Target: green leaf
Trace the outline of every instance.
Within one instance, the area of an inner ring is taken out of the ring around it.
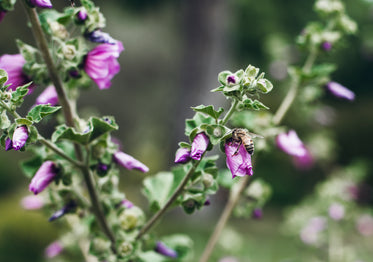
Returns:
[[[257,110],[266,109],[268,110],[269,108],[259,101],[258,100],[254,100],[254,101],[251,99],[246,97],[239,105],[239,109],[246,109]]]
[[[39,53],[39,50],[30,45],[27,44],[18,39],[17,38],[16,43],[24,59],[29,62],[35,63],[36,58]]]
[[[7,129],[11,124],[11,123],[7,115],[5,110],[4,109],[1,113],[0,118],[0,129]]]
[[[203,114],[198,112],[194,115],[193,119],[186,119],[186,125],[185,134],[188,136],[190,136],[196,128],[197,129],[203,124],[215,124],[215,119],[210,116],[206,116]]]
[[[87,131],[83,132],[77,132],[74,128],[63,125],[58,126],[55,131],[52,135],[52,142],[58,141],[62,139],[66,139],[72,141],[82,144],[88,144],[97,138],[106,133],[118,129],[117,125],[112,117],[106,117],[100,118],[92,117],[89,119]]]
[[[225,110],[221,107],[217,110],[219,111],[214,110],[214,109],[213,105],[206,106],[202,105],[200,105],[196,107],[192,107],[192,108],[194,111],[203,113],[208,115],[212,117],[217,120],[224,111]]]
[[[303,71],[302,74],[305,78],[317,78],[321,77],[328,76],[336,70],[337,68],[335,64],[326,63],[313,66],[309,73]]]
[[[55,112],[57,111],[62,107],[58,106],[42,105],[38,105],[34,107],[28,112],[27,117],[29,119],[33,122],[36,123],[40,122],[44,117],[54,113]]]
[[[43,160],[41,156],[36,156],[32,158],[21,162],[21,168],[24,173],[26,177],[31,179],[34,175],[38,169],[39,169],[43,162]]]
[[[218,144],[225,135],[230,132],[230,129],[222,125],[212,124],[213,125],[202,124],[200,128],[208,135],[209,139],[211,144],[215,145]]]
[[[0,87],[1,87],[6,83],[8,79],[8,75],[6,71],[2,69],[0,69]]]
[[[184,210],[187,214],[192,214],[196,209],[200,209],[204,204],[206,202],[206,198],[205,194],[201,193],[184,193],[182,202],[182,206]]]
[[[218,75],[218,81],[223,85],[227,85],[227,78],[229,75],[233,75],[233,73],[229,71],[223,71],[224,72],[220,72]]]
[[[173,234],[175,235],[165,236],[167,237],[162,237],[162,242],[168,247],[176,251],[178,255],[178,260],[181,261],[193,261],[192,257],[193,255],[192,250],[193,252],[193,242],[191,238],[189,236],[181,234]]]
[[[32,82],[31,82],[21,86],[17,87],[17,88],[12,94],[11,103],[12,101],[14,105],[19,106],[22,104],[23,100],[23,98],[27,95],[29,91],[28,87],[30,86]]]
[[[143,252],[139,254],[138,253],[138,258],[140,262],[150,262],[148,261],[157,262],[166,262],[171,260],[168,258],[155,252],[156,251],[145,251],[147,252]]]

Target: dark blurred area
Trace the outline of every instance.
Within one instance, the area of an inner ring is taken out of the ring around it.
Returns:
[[[121,72],[114,78],[112,88],[100,91],[94,84],[89,91],[82,91],[78,104],[81,116],[86,116],[91,112],[97,112],[101,115],[114,115],[121,129],[113,134],[123,142],[123,151],[149,165],[150,175],[173,166],[174,155],[178,141],[185,141],[184,128],[185,118],[193,117],[192,106],[212,104],[227,107],[227,101],[219,94],[209,92],[218,85],[217,74],[224,70],[235,71],[252,64],[270,73],[274,61],[290,64],[302,63],[303,56],[294,44],[296,37],[308,21],[318,19],[312,8],[314,0],[301,1],[293,0],[273,1],[236,0],[232,1],[216,0],[120,0],[104,1],[95,1],[107,19],[106,33],[123,42],[125,50],[120,56]],[[359,24],[358,34],[349,38],[344,47],[332,52],[325,59],[338,64],[338,70],[333,74],[332,79],[355,91],[357,99],[350,103],[330,97],[323,98],[326,104],[335,109],[336,116],[331,128],[336,133],[337,147],[337,164],[344,165],[361,158],[371,163],[373,159],[371,137],[373,126],[371,113],[373,109],[373,65],[373,5],[364,0],[349,0],[345,2],[349,15]],[[48,224],[46,216],[22,210],[19,204],[20,199],[27,194],[28,180],[22,174],[17,161],[30,157],[28,153],[1,151],[0,156],[0,261],[43,261],[42,249],[58,235],[58,227]],[[302,173],[295,169],[287,156],[279,152],[265,155],[258,162],[255,173],[272,185],[274,191],[270,205],[271,215],[265,223],[276,225],[282,216],[276,211],[301,200],[325,174],[318,170]],[[34,44],[30,30],[26,25],[26,18],[22,5],[17,3],[15,11],[8,13],[0,25],[2,37],[0,44],[0,54],[18,53],[14,39],[22,39],[25,43]],[[190,217],[173,210],[167,217],[188,220],[186,227],[202,246],[207,237],[212,224],[197,233],[204,225],[193,226],[203,217],[216,221],[224,203],[225,192],[217,196],[211,208]],[[123,171],[122,187],[128,198],[140,206],[146,207],[146,202],[139,190],[144,175],[136,172]],[[281,78],[267,73],[267,77],[274,85],[274,90],[265,101],[274,113],[288,87]],[[36,90],[34,94],[26,99],[25,107],[31,107],[36,96],[42,90]],[[66,0],[52,1],[58,10],[70,4]],[[262,225],[261,238],[267,237],[269,229]],[[176,225],[159,231],[169,233]],[[284,123],[292,126],[292,120],[289,116]],[[224,166],[224,157],[219,151],[222,166]],[[373,179],[370,174],[368,183],[373,184]]]

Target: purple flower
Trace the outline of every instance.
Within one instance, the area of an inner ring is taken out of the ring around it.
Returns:
[[[330,51],[332,48],[332,43],[327,41],[323,42],[321,46],[324,51]]]
[[[28,130],[26,126],[20,126],[16,128],[13,134],[12,145],[13,143],[13,149],[16,150],[20,150],[25,145],[29,135],[28,132]]]
[[[52,8],[52,4],[50,0],[30,0],[30,3],[35,6],[37,7],[44,8]]]
[[[22,199],[21,202],[22,207],[27,210],[31,210],[40,209],[44,204],[43,200],[40,196],[30,195],[31,196],[27,196]]]
[[[36,195],[41,192],[53,181],[56,176],[58,172],[58,169],[56,165],[51,161],[47,161],[43,163],[34,176],[29,186],[29,190],[35,194]]]
[[[335,96],[341,98],[351,101],[355,99],[355,95],[354,92],[353,92],[347,88],[336,82],[331,81],[326,85],[326,89]]]
[[[237,153],[235,155],[236,149],[237,151],[238,144],[237,144],[230,141],[225,144],[226,162],[227,167],[229,168],[232,174],[232,178],[236,178],[234,177],[239,176],[241,177],[247,175],[252,176],[253,174],[251,159],[251,155],[247,152],[244,146],[245,145],[240,145],[240,147]]]
[[[86,20],[88,17],[88,16],[87,12],[85,8],[82,8],[77,14],[76,16],[78,20],[78,21],[82,22]]]
[[[8,80],[5,84],[12,84],[7,88],[14,91],[18,87],[26,84],[31,81],[30,80],[23,72],[23,67],[26,61],[25,60],[21,54],[10,55],[6,54],[0,57],[0,68],[5,70],[7,72],[8,76]],[[31,84],[29,87],[30,93],[29,91],[30,94],[35,86],[35,85]]]
[[[13,148],[13,144],[11,139],[9,138],[7,138],[5,142],[5,150],[8,151],[12,149]]]
[[[165,256],[173,258],[177,258],[178,256],[177,252],[174,250],[166,246],[163,242],[159,241],[156,244],[155,250],[156,252]]]
[[[263,215],[262,209],[260,208],[255,208],[252,213],[252,217],[255,219],[261,219]]]
[[[117,41],[111,37],[108,33],[102,32],[102,31],[98,29],[91,32],[85,34],[85,35],[91,42],[100,43],[116,44]]]
[[[122,206],[128,209],[133,207],[134,206],[132,202],[126,199],[125,199],[121,201],[120,206]]]
[[[45,256],[49,258],[52,258],[58,255],[63,251],[63,247],[59,241],[54,241],[56,242],[52,242],[45,250]]]
[[[207,136],[203,133],[200,133],[196,135],[192,143],[190,156],[191,158],[196,160],[200,160],[202,156],[206,150],[209,144],[209,140]]]
[[[344,217],[345,213],[345,209],[343,205],[337,203],[333,203],[329,208],[328,212],[330,217],[334,220],[339,221],[337,220],[341,220]]]
[[[190,154],[190,149],[186,148],[179,148],[176,152],[175,161],[173,162],[178,163],[185,163],[189,161],[191,159]]]
[[[123,152],[119,151],[113,155],[115,161],[120,165],[129,170],[136,169],[145,173],[149,171],[149,168],[142,163],[131,156]]]
[[[6,12],[7,11],[2,10],[0,10],[0,23],[2,21],[5,16]]]
[[[52,85],[50,86],[49,86],[37,97],[36,102],[37,105],[44,104],[49,104],[52,106],[58,104],[58,95],[53,85]]]
[[[230,75],[228,76],[226,82],[227,80],[228,85],[232,85],[236,84],[237,80],[236,82],[236,76],[234,75]]]
[[[75,210],[76,206],[77,206],[75,202],[74,201],[70,201],[69,203],[59,210],[54,213],[53,214],[49,219],[48,221],[50,222],[55,220],[74,210]]]
[[[120,54],[124,49],[122,43],[118,40],[114,45],[110,44],[103,44],[99,45],[89,52],[87,55],[84,68],[86,73],[93,79],[100,89],[108,89],[111,85],[111,80],[120,70],[120,66],[117,60]]]

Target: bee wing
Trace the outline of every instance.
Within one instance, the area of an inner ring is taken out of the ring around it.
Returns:
[[[263,136],[250,132],[248,132],[251,137],[254,138],[258,137],[259,138],[265,138]]]

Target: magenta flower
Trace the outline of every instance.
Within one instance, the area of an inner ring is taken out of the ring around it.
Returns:
[[[53,181],[56,176],[58,172],[58,169],[56,165],[51,161],[47,161],[43,163],[34,176],[29,186],[29,190],[35,194],[36,195],[41,192]]]
[[[103,44],[99,45],[92,50],[88,53],[86,58],[84,68],[86,73],[93,79],[100,89],[108,89],[111,85],[111,80],[120,70],[120,66],[117,60],[120,54],[124,49],[122,44],[119,40],[114,44]]]
[[[81,22],[85,21],[88,17],[88,16],[87,12],[85,8],[82,8],[77,14],[76,16],[79,22]]]
[[[323,42],[321,46],[324,51],[330,51],[332,48],[332,43],[327,41]]]
[[[50,86],[49,86],[37,97],[36,102],[37,105],[44,104],[49,104],[52,106],[58,104],[58,95],[53,85],[52,85]]]
[[[209,144],[209,139],[204,133],[200,133],[196,135],[192,143],[190,156],[191,158],[196,160],[200,160],[202,156],[206,150]]]
[[[336,82],[331,81],[326,85],[326,89],[335,96],[341,98],[351,101],[355,99],[355,95],[354,92],[353,92],[347,88]]]
[[[28,130],[26,126],[20,126],[16,128],[13,134],[12,145],[13,143],[13,149],[16,150],[20,150],[25,145],[29,135],[28,132]]]
[[[52,4],[50,0],[30,0],[30,3],[35,6],[37,7],[44,8],[52,8]]]
[[[190,149],[186,148],[179,148],[176,152],[175,161],[173,162],[178,163],[185,163],[189,161],[191,159],[190,154],[191,154]]]
[[[155,250],[156,252],[165,256],[173,258],[177,258],[178,256],[177,252],[174,250],[166,246],[163,242],[159,241],[156,244]]]
[[[11,139],[9,138],[7,138],[5,142],[5,150],[8,151],[12,149],[13,149],[13,144]]]
[[[5,16],[6,12],[7,11],[0,10],[0,23],[2,21]]]
[[[338,221],[342,219],[343,218],[345,214],[345,210],[344,206],[338,203],[332,203],[334,204],[330,205],[328,212],[330,217],[334,220]]]
[[[58,255],[63,251],[63,247],[59,241],[54,241],[56,242],[52,242],[45,250],[45,256],[48,258],[52,258]]]
[[[260,208],[255,208],[252,213],[252,217],[255,219],[261,219],[263,215],[262,209]]]
[[[18,87],[26,84],[31,81],[30,80],[23,72],[23,67],[26,61],[25,60],[21,54],[10,55],[6,54],[0,57],[0,68],[5,70],[7,72],[8,76],[8,80],[5,84],[11,84],[8,89],[10,89],[14,91]],[[29,86],[30,94],[32,91],[35,86],[32,84]]]
[[[134,206],[132,202],[126,199],[125,199],[121,201],[120,206],[122,206],[128,209],[133,207]]]
[[[131,156],[123,152],[119,151],[113,155],[114,160],[120,165],[129,170],[136,169],[140,171],[145,173],[149,171],[149,168],[142,163]]]
[[[247,175],[252,176],[253,172],[251,160],[251,156],[246,150],[244,146],[245,145],[240,145],[240,147],[237,153],[236,152],[238,146],[239,145],[230,141],[225,144],[226,162],[227,167],[229,168],[232,174],[232,178],[236,178],[234,177],[239,176],[241,177]]]
[[[21,202],[22,207],[27,210],[31,210],[40,209],[42,206],[43,208],[44,203],[43,199],[40,196],[30,195],[31,196],[27,196],[22,199]]]

